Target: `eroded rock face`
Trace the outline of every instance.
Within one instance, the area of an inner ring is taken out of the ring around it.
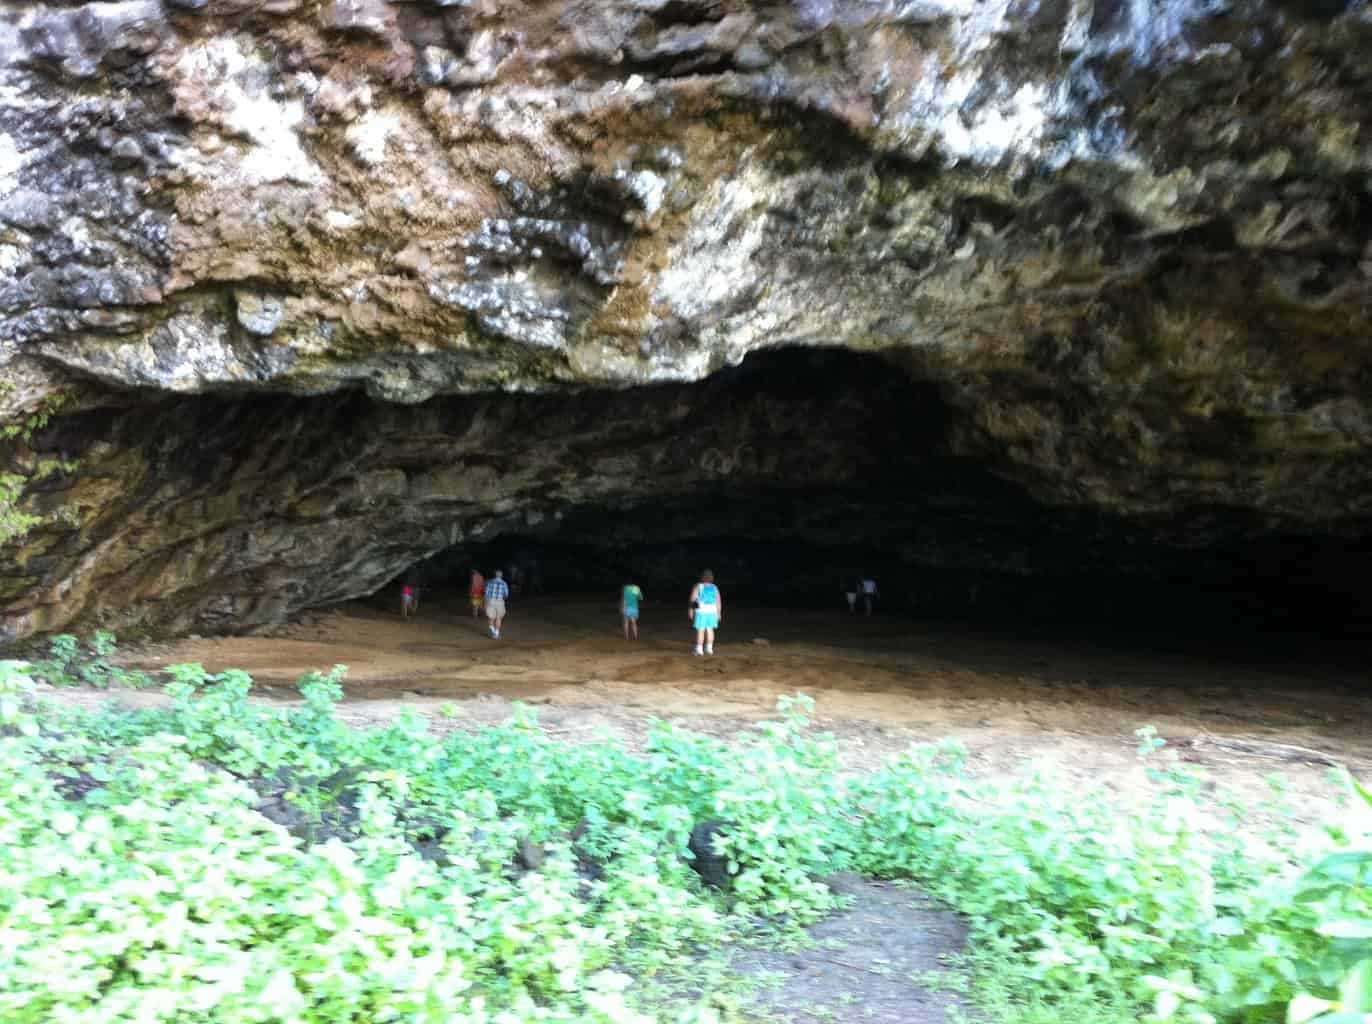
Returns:
[[[597,449],[568,480],[541,486],[547,455],[508,436],[448,432],[445,396],[696,381],[763,348],[818,345],[884,353],[895,376],[935,391],[945,419],[937,451],[1053,516],[1114,522],[1139,544],[1173,549],[1291,531],[1363,537],[1372,511],[1372,13],[1366,2],[1329,2],[809,0],[772,4],[646,0],[526,3],[479,0],[127,0],[81,4],[0,3],[0,413],[13,421],[62,395],[66,411],[29,443],[9,444],[9,471],[32,475],[43,457],[78,463],[28,487],[20,506],[46,520],[0,552],[0,603],[16,636],[75,623],[251,628],[297,607],[371,589],[447,536],[581,502],[649,502],[661,482]],[[651,391],[629,402],[665,451],[673,416]],[[385,453],[416,430],[436,441],[397,467]],[[347,514],[318,496],[331,488],[378,499]],[[561,425],[558,444],[599,446],[593,428]],[[756,481],[763,488],[805,479],[804,461]],[[386,518],[433,500],[433,512],[398,530]],[[496,418],[524,405],[486,396],[470,400]],[[498,465],[489,487],[451,465]],[[373,438],[373,458],[348,453],[352,430]],[[863,479],[900,479],[896,458]],[[317,455],[293,447],[320,432]]]

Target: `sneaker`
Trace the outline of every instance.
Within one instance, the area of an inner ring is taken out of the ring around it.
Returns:
[[[693,652],[694,656],[702,656],[703,652],[702,647],[696,646]]]
[[[488,627],[488,631],[491,638],[498,638],[498,632],[492,627]]]
[[[713,656],[713,647],[708,645],[705,649],[705,655],[709,656]]]

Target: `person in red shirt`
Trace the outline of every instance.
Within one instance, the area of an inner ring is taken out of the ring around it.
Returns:
[[[408,583],[404,583],[401,588],[401,601],[402,617],[407,619],[415,612],[417,605],[417,599],[416,588]]]
[[[483,607],[485,586],[485,579],[479,571],[474,569],[471,573],[469,592],[472,608],[472,617],[479,617]]]

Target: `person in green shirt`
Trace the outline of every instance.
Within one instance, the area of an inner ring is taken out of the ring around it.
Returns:
[[[630,583],[623,586],[621,598],[621,610],[625,639],[638,640],[638,624],[640,603],[643,599],[642,591],[638,585]]]

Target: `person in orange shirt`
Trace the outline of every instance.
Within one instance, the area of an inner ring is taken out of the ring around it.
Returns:
[[[472,608],[473,617],[479,617],[483,607],[485,586],[485,579],[479,571],[474,569],[471,573],[469,592]]]

